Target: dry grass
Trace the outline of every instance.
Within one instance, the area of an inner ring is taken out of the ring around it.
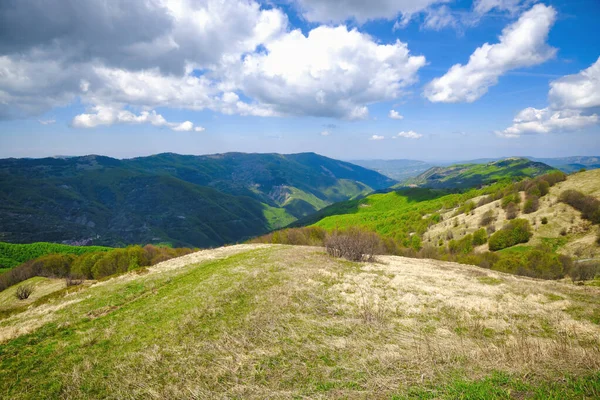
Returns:
[[[594,244],[597,232],[590,222],[581,218],[581,213],[572,207],[558,201],[560,194],[567,189],[574,189],[600,198],[600,170],[593,170],[568,176],[567,180],[559,183],[550,189],[549,194],[540,199],[540,206],[536,212],[529,214],[520,213],[518,217],[526,219],[532,224],[534,234],[527,245],[535,246],[541,244],[543,238],[550,238],[554,239],[562,237],[561,232],[565,228],[568,234],[568,243],[559,249],[557,252],[577,258],[593,258],[600,257],[600,247]],[[452,232],[453,239],[459,239],[475,231],[480,228],[479,223],[483,214],[490,209],[496,214],[496,220],[493,224],[497,231],[507,222],[506,213],[500,206],[500,200],[475,208],[472,214],[454,216],[455,209],[442,214],[443,221],[429,228],[423,237],[430,237],[433,243],[437,243],[441,239],[447,242],[447,231]],[[477,251],[488,251],[487,245],[477,247]],[[545,226],[540,222],[544,216],[550,221]],[[524,201],[524,193],[520,193],[522,197],[521,208]],[[472,200],[477,204],[481,197]]]
[[[38,393],[64,398],[250,398],[389,398],[413,388],[447,383],[459,376],[472,380],[499,371],[522,377],[529,382],[552,381],[565,375],[586,376],[600,370],[600,327],[587,318],[586,309],[600,306],[600,289],[523,278],[452,263],[387,256],[379,257],[377,262],[358,264],[328,257],[321,248],[264,245],[223,248],[188,256],[154,267],[151,273],[118,278],[98,284],[49,305],[30,309],[44,323],[26,331],[33,338],[25,348],[12,341],[4,346],[0,369],[9,375],[17,359],[22,366],[32,359],[27,379],[8,389],[6,382],[0,385],[0,391],[16,398],[34,398]],[[1,322],[3,333],[32,321],[15,316]],[[53,355],[40,365],[34,355],[42,356],[51,347]]]

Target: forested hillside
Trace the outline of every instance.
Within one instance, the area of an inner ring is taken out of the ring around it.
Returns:
[[[0,159],[0,241],[26,243],[41,241],[62,242],[85,241],[89,243],[116,246],[134,243],[170,243],[176,245],[208,247],[241,240],[288,224],[333,202],[352,198],[392,185],[394,181],[377,173],[358,166],[309,153],[288,155],[231,153],[208,156],[183,156],[169,153],[154,156],[123,160],[99,156],[34,159]]]

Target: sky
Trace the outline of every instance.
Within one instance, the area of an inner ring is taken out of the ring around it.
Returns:
[[[600,154],[600,0],[543,1],[527,0],[130,0],[3,0],[0,4],[0,157],[36,157],[98,154],[124,158],[162,153],[207,154],[232,151],[293,153],[309,151],[340,159],[411,159],[434,161],[513,156],[554,157]]]

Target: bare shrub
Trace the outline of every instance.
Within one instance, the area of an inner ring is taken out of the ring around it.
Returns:
[[[70,276],[69,276],[65,278],[65,282],[67,287],[76,286],[80,285],[85,281],[82,279],[77,278]]]
[[[336,257],[342,257],[352,261],[368,261],[372,260],[375,254],[380,254],[383,249],[383,242],[376,233],[367,231],[353,227],[345,231],[335,231],[328,236],[325,241],[325,246],[329,255]]]
[[[24,300],[29,298],[30,296],[34,291],[34,290],[33,286],[29,285],[22,285],[17,288],[17,289],[15,293],[15,297],[20,300]]]
[[[580,263],[577,263],[572,266],[569,272],[569,276],[575,281],[585,281],[594,279],[597,274],[600,273],[600,263],[596,262],[584,262]]]
[[[518,205],[512,202],[511,201],[506,208],[506,219],[510,220],[515,219],[518,215],[520,210]]]

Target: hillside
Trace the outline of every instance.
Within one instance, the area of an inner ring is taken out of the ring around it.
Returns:
[[[510,158],[501,160],[489,162],[484,164],[458,164],[445,167],[434,167],[411,179],[407,180],[398,186],[416,186],[441,189],[462,189],[483,186],[505,179],[518,179],[526,177],[534,177],[551,171],[553,168],[545,164],[522,158]]]
[[[35,159],[0,159],[0,241],[26,243],[40,241],[89,243],[116,246],[131,243],[154,243],[167,242],[175,245],[209,247],[237,241],[286,225],[331,203],[363,195],[394,184],[389,178],[358,166],[309,153],[287,155],[230,153],[208,156],[183,156],[170,153],[126,160],[120,160],[99,156]]]
[[[90,282],[83,286],[28,301],[31,307],[2,320],[0,327],[0,391],[11,399],[78,398],[408,398],[563,398],[593,398],[600,392],[599,289],[517,277],[452,263],[384,256],[374,263],[353,263],[327,257],[320,248],[265,245],[241,245],[195,253],[151,267],[145,274],[133,273],[99,283]],[[36,278],[40,292],[51,293],[60,283]],[[14,307],[15,297],[3,294],[0,299],[3,309]]]
[[[14,244],[0,242],[0,273],[5,269],[9,269],[27,261],[31,260],[44,255],[53,254],[68,254],[79,255],[90,252],[108,251],[111,248],[95,246],[73,246],[50,243]]]
[[[569,189],[573,189],[600,199],[600,169],[569,175],[566,181],[558,183],[552,187],[547,195],[540,199],[540,205],[537,211],[528,214],[520,213],[519,218],[528,220],[533,228],[533,235],[527,244],[517,246],[521,250],[543,244],[549,244],[559,253],[582,259],[595,258],[600,258],[600,246],[595,243],[598,233],[598,228],[593,226],[590,222],[582,218],[581,213],[569,205],[559,201],[560,194]],[[506,212],[500,205],[501,200],[497,200],[474,209],[471,213],[455,215],[457,210],[448,210],[440,215],[443,222],[430,226],[424,234],[424,242],[436,243],[440,240],[447,242],[447,238],[459,239],[480,229],[480,222],[483,215],[491,210],[494,215],[493,230],[499,230],[506,222]],[[478,251],[487,250],[488,245],[482,245]],[[472,200],[477,203],[481,197],[477,197]],[[541,222],[544,218],[548,221],[545,225]]]

